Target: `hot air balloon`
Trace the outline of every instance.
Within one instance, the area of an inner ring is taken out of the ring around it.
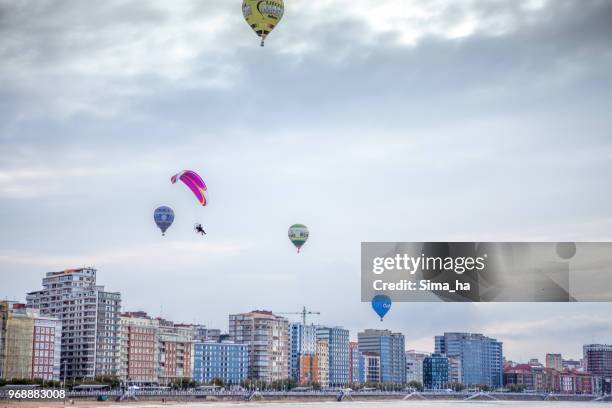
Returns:
[[[162,235],[165,235],[166,230],[172,225],[174,218],[174,213],[172,209],[166,206],[162,206],[155,209],[154,214],[154,220],[156,224],[160,229],[162,231]]]
[[[372,300],[372,307],[379,316],[382,322],[384,317],[389,311],[392,305],[392,302],[389,296],[385,295],[376,295]]]
[[[301,248],[305,243],[309,237],[309,233],[308,229],[305,225],[301,224],[294,224],[289,228],[288,232],[288,236],[291,241],[297,249],[298,254]]]
[[[186,186],[190,188],[202,206],[207,206],[207,200],[205,194],[205,192],[207,189],[206,185],[200,176],[195,172],[191,170],[185,170],[171,177],[171,182],[174,184],[179,180],[183,182]]]
[[[264,46],[264,42],[268,34],[272,31],[282,18],[284,13],[284,7],[283,0],[243,0],[242,9],[244,18],[253,30],[261,39],[261,46]]]

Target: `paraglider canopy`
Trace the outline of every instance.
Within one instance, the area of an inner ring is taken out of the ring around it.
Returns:
[[[376,295],[372,300],[371,304],[373,309],[379,316],[382,322],[384,317],[389,311],[392,305],[392,302],[389,296],[385,295]]]
[[[156,224],[162,232],[162,235],[165,235],[166,230],[172,225],[174,218],[174,214],[173,210],[169,207],[165,206],[162,206],[157,208],[154,212],[154,220]]]
[[[308,229],[305,225],[301,224],[294,224],[289,228],[288,232],[288,236],[291,241],[296,248],[299,254],[301,248],[305,243],[309,237],[309,233]]]
[[[171,177],[171,182],[174,184],[179,180],[183,182],[194,194],[202,206],[207,206],[207,200],[205,194],[207,187],[201,177],[195,172],[191,170],[185,170]]]
[[[284,13],[284,5],[283,0],[243,0],[242,9],[244,18],[253,30],[261,39],[261,46],[264,46],[264,42],[267,36],[275,27],[282,18]]]

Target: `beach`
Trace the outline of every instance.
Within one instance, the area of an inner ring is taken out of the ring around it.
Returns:
[[[229,407],[238,405],[274,407],[311,408],[326,406],[337,403],[329,401],[323,402],[285,401],[281,402],[275,401],[263,402],[193,402],[175,401],[165,402],[157,401],[105,402],[83,400],[72,403],[61,401],[3,401],[0,407],[5,408],[13,407],[26,408],[54,408],[67,407],[84,408],[123,407],[144,408],[170,406],[177,408],[182,407]],[[472,408],[505,408],[534,408],[538,407],[565,408],[591,406],[592,402],[556,402],[534,401],[413,401],[378,401],[360,402],[351,401],[339,403],[341,408],[373,408],[383,406],[391,408],[447,408],[453,406],[460,405]]]

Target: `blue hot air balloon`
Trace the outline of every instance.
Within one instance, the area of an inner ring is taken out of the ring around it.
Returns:
[[[382,322],[384,317],[389,311],[391,307],[392,302],[389,296],[385,295],[376,295],[372,300],[372,307],[376,313],[380,316]]]
[[[162,231],[162,235],[165,235],[166,230],[172,225],[174,218],[174,213],[172,209],[166,206],[162,206],[157,208],[154,212],[154,220],[156,224],[160,229]]]

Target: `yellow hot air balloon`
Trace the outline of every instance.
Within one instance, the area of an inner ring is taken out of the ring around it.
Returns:
[[[261,46],[264,46],[264,42],[267,36],[275,27],[282,18],[284,11],[284,7],[283,0],[243,0],[242,9],[244,18],[250,26],[261,39]]]

